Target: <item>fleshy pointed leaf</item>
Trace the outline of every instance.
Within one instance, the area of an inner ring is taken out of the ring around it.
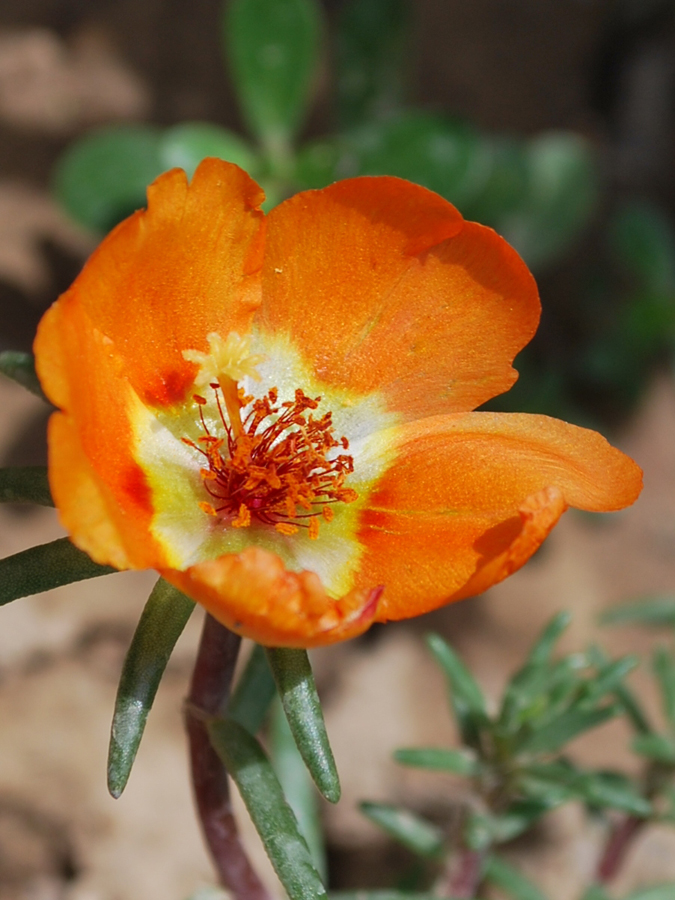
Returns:
[[[427,643],[437,661],[445,672],[450,689],[452,707],[459,724],[464,741],[471,746],[477,743],[479,731],[488,723],[485,699],[479,686],[469,671],[446,641],[437,634],[429,634],[427,638]]]
[[[675,657],[664,647],[660,647],[655,650],[653,660],[653,668],[660,687],[663,708],[666,719],[671,729],[675,729]]]
[[[39,593],[74,582],[113,573],[117,570],[110,567],[98,565],[66,538],[61,538],[51,542],[33,547],[0,560],[0,606],[19,598]]]
[[[553,617],[549,623],[545,626],[540,636],[532,646],[528,655],[527,662],[535,666],[550,662],[555,645],[562,634],[570,624],[572,614],[567,611],[561,611]]]
[[[33,354],[19,351],[7,350],[0,352],[0,372],[18,383],[44,401],[49,402],[43,392],[36,373]]]
[[[615,607],[603,613],[600,619],[602,624],[619,625],[639,624],[649,626],[660,627],[664,625],[675,626],[675,597],[668,595],[660,596],[646,597],[637,601]]]
[[[614,690],[615,697],[619,701],[636,732],[640,734],[650,734],[652,730],[646,715],[634,693],[623,683],[618,683]],[[589,650],[589,661],[599,669],[608,662],[607,656],[600,647],[593,645]]]
[[[394,759],[404,765],[438,771],[452,772],[464,776],[474,776],[480,768],[474,756],[463,750],[440,748],[402,748],[395,750]]]
[[[377,825],[391,837],[417,855],[432,859],[440,859],[444,851],[444,833],[434,825],[421,817],[407,810],[389,805],[370,802],[361,802],[360,807],[361,812]]]
[[[321,30],[321,10],[315,0],[232,0],[226,8],[224,24],[224,44],[243,113],[251,131],[268,150],[288,146],[302,124],[307,112],[317,65]]]
[[[272,763],[287,801],[294,813],[300,830],[306,841],[316,868],[325,882],[327,875],[327,865],[316,789],[296,745],[281,704],[277,702],[273,706],[270,731],[270,752]]]
[[[619,714],[622,710],[616,705],[611,705],[595,710],[573,709],[569,710],[547,724],[534,731],[519,744],[518,751],[530,754],[554,752],[578,735],[600,725]]]
[[[675,740],[666,735],[656,734],[641,735],[636,736],[633,740],[632,745],[632,749],[638,754],[657,761],[675,766]]]
[[[672,900],[675,895],[675,882],[670,882],[665,884],[639,889],[628,895],[624,900]]]
[[[514,900],[548,900],[539,888],[521,874],[518,870],[502,859],[491,855],[485,862],[484,869],[484,877],[499,887]]]
[[[599,772],[595,773],[584,773],[572,783],[579,797],[589,805],[603,809],[614,809],[637,816],[648,817],[652,811],[652,807],[649,801],[642,796],[636,786],[626,776],[612,772]]]
[[[25,467],[11,467],[0,469],[0,502],[21,503],[30,503],[53,507],[53,502],[49,486],[47,468],[43,466],[27,466]]]
[[[635,668],[639,662],[638,658],[634,656],[626,656],[602,666],[596,676],[587,682],[582,699],[584,706],[590,707],[604,699],[607,694],[615,694],[617,688],[623,681],[627,674]]]
[[[194,608],[194,602],[160,577],[148,599],[125,659],[119,684],[112,723],[108,759],[108,789],[113,797],[118,798],[126,786],[156,693],[172,651]]]
[[[228,705],[228,716],[254,735],[259,731],[269,710],[276,693],[276,685],[267,660],[265,649],[256,643],[253,648]]]
[[[340,796],[340,783],[324,722],[323,714],[308,656],[306,651],[284,648],[268,648],[267,657],[291,731],[304,761],[322,795],[331,802],[336,803]]]
[[[314,865],[304,837],[300,833],[296,819],[285,799],[277,777],[269,761],[257,740],[239,724],[229,719],[212,721],[208,726],[211,741],[228,772],[236,784],[278,876],[291,900],[320,900],[326,896],[325,888]]]

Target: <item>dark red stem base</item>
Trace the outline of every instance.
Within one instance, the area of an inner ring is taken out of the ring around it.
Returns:
[[[185,718],[189,744],[193,787],[196,804],[203,832],[218,873],[221,884],[230,891],[237,900],[271,900],[270,895],[254,871],[241,843],[234,818],[227,775],[223,765],[210,742],[205,722],[208,718],[225,712],[229,698],[232,679],[241,641],[240,637],[231,632],[207,614],[204,625],[186,708]]]

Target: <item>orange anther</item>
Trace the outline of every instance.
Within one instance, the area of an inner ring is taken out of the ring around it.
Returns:
[[[314,516],[309,519],[309,539],[316,540],[319,536],[319,521],[318,517]]]
[[[277,522],[274,527],[277,531],[282,534],[288,536],[292,535],[298,532],[298,527],[292,524],[285,522]]]

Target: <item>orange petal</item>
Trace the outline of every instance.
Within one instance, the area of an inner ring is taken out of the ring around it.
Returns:
[[[366,547],[356,582],[357,587],[383,583],[386,589],[378,609],[377,619],[407,618],[483,590],[523,564],[536,549],[567,505],[594,511],[612,511],[633,503],[642,488],[640,467],[597,434],[547,417],[509,414],[473,413],[431,418],[404,426],[398,438],[398,460],[382,477],[361,516],[360,541]]]
[[[206,350],[209,331],[246,333],[260,300],[259,272],[262,261],[263,217],[258,207],[264,196],[259,187],[238,167],[215,159],[207,159],[199,166],[189,187],[183,171],[175,169],[160,176],[148,189],[148,210],[137,212],[114,229],[92,255],[68,292],[57,302],[74,301],[82,306],[93,325],[112,342],[124,365],[124,373],[143,402],[166,404],[181,399],[194,378],[195,366],[182,358],[183,349]],[[38,338],[37,349],[40,378],[49,397],[60,407],[69,405],[64,381],[80,378],[86,369],[77,355],[68,361],[72,370],[66,375],[49,364],[50,347]]]
[[[110,342],[93,326],[81,304],[71,293],[51,307],[41,321],[36,346],[38,365],[50,375],[43,381],[64,404],[65,412],[52,415],[49,431],[49,475],[51,489],[63,524],[76,544],[98,562],[121,568],[155,566],[164,560],[149,532],[152,511],[145,476],[132,455],[133,443],[130,409],[135,397],[124,377],[123,365]]]
[[[184,571],[169,570],[160,573],[170,582],[202,605],[220,622],[237,633],[269,646],[304,647],[325,645],[357,636],[369,627],[375,616],[381,592],[380,587],[355,590],[338,600],[328,597],[317,575],[311,572],[290,573],[276,554],[252,547],[239,554],[223,556],[194,566]]]
[[[288,333],[321,379],[366,394],[382,388],[391,407],[411,419],[442,412],[467,411],[509,388],[518,376],[510,365],[515,355],[532,338],[539,319],[539,302],[534,280],[517,254],[494,231],[463,220],[457,210],[435,193],[397,178],[351,178],[320,191],[298,194],[270,212],[263,275],[263,305],[255,321],[265,331]]]

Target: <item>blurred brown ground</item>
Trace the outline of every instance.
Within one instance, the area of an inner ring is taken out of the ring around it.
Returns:
[[[172,658],[126,793],[116,802],[105,791],[105,759],[110,716],[121,661],[153,579],[148,573],[110,576],[19,601],[0,612],[0,900],[181,900],[213,878],[191,807],[180,712],[200,627],[196,614]],[[638,412],[615,440],[646,469],[645,493],[632,509],[600,521],[568,513],[538,556],[522,571],[487,595],[408,624],[386,626],[368,640],[317,652],[314,659],[345,794],[339,806],[325,809],[335,886],[385,885],[388,865],[399,858],[355,809],[360,798],[402,803],[434,815],[450,815],[458,794],[450,778],[406,771],[390,762],[394,747],[454,742],[442,680],[423,649],[422,634],[432,628],[449,637],[494,700],[536,632],[557,609],[572,609],[575,619],[563,643],[566,651],[599,639],[611,653],[648,652],[655,639],[646,633],[596,628],[597,613],[609,605],[645,592],[675,590],[675,387],[665,372],[652,383]],[[56,157],[72,138],[95,123],[144,117],[165,124],[202,117],[238,128],[239,119],[213,34],[220,6],[215,0],[95,0],[4,0],[0,8],[0,345],[27,349],[40,311],[69,283],[92,243],[61,216],[48,196],[49,175]],[[546,0],[423,0],[416,5],[416,96],[424,104],[465,114],[484,127],[530,133],[550,127],[573,127],[621,150],[623,133],[589,101],[590,74],[600,52],[609,2]],[[602,834],[571,805],[553,817],[530,844],[513,847],[514,856],[554,900],[576,900],[592,870]],[[4,379],[0,384],[0,464],[43,463],[45,412],[40,402]],[[644,834],[631,854],[617,888],[675,878],[675,832],[653,828]],[[0,508],[0,555],[6,555],[61,534],[52,510]],[[631,767],[625,729],[611,724],[574,745],[579,760],[590,765]],[[673,204],[673,175],[656,151],[628,167],[625,179]],[[327,126],[328,114],[321,96],[308,130],[318,133]],[[642,670],[632,680],[655,708],[648,677]],[[661,123],[660,139],[672,150],[672,120]]]

